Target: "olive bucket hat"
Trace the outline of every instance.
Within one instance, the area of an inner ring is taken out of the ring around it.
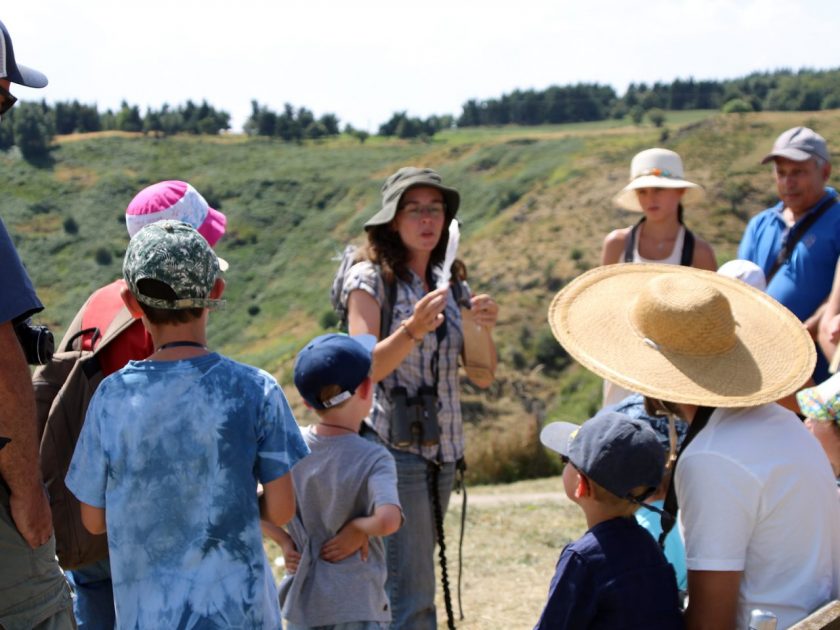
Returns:
[[[460,196],[457,190],[444,186],[440,175],[432,169],[409,166],[400,169],[389,177],[382,186],[382,207],[375,215],[364,224],[365,229],[389,223],[395,217],[402,195],[410,188],[418,186],[426,186],[438,189],[443,194],[446,205],[446,214],[448,219],[452,219],[457,212],[460,201]]]

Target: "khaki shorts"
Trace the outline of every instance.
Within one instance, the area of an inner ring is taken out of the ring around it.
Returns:
[[[0,578],[0,628],[7,630],[29,630],[36,628],[47,630],[59,630],[75,628],[70,590],[56,560],[54,535],[46,544],[32,550],[15,527],[10,514],[8,489],[0,479]]]

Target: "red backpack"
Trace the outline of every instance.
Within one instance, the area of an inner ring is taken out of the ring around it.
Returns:
[[[49,494],[56,539],[56,550],[60,565],[66,569],[78,568],[105,558],[108,554],[107,535],[92,535],[82,525],[78,499],[66,488],[64,482],[91,398],[105,375],[99,362],[99,354],[132,325],[142,326],[142,322],[133,318],[123,304],[119,295],[124,283],[116,282],[94,293],[76,315],[51,362],[34,370],[33,381],[41,440],[40,447],[41,472]]]

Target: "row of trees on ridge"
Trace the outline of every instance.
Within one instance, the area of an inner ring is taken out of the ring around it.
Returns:
[[[513,124],[526,125],[555,124],[629,117],[638,125],[645,117],[659,127],[663,124],[666,110],[721,109],[726,112],[773,111],[811,111],[840,108],[840,69],[804,71],[783,70],[751,74],[745,77],[724,81],[684,79],[651,84],[632,83],[621,97],[609,86],[596,83],[549,87],[543,90],[516,90],[497,98],[468,100],[457,117],[449,114],[422,118],[409,116],[406,111],[395,112],[378,130],[378,135],[405,138],[428,138],[447,128]],[[21,103],[6,114],[7,122],[0,126],[0,151],[17,144],[26,159],[46,156],[54,135],[113,130],[151,134],[157,137],[181,133],[204,135],[216,135],[230,128],[230,114],[203,101],[199,104],[189,101],[174,108],[165,103],[160,109],[148,108],[142,115],[138,106],[123,101],[119,109],[101,112],[95,104],[82,104],[77,101],[49,104],[42,102]],[[286,103],[278,113],[253,99],[251,113],[243,127],[248,135],[274,137],[289,142],[320,139],[341,134],[340,120],[334,113],[326,113],[317,118],[311,110]],[[348,124],[342,131],[364,142],[369,134]]]

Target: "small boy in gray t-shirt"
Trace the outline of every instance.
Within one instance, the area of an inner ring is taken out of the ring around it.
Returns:
[[[387,569],[381,537],[394,533],[402,524],[394,457],[382,446],[361,438],[358,433],[362,420],[370,411],[374,386],[370,377],[375,336],[330,334],[314,338],[298,355],[295,363],[294,381],[302,397],[318,416],[318,422],[302,432],[312,453],[292,469],[298,511],[285,530],[263,523],[263,530],[281,546],[287,572],[280,585],[280,601],[287,630],[300,630],[323,626],[341,629],[346,623],[356,629],[386,629],[391,621],[390,605],[385,590]]]

